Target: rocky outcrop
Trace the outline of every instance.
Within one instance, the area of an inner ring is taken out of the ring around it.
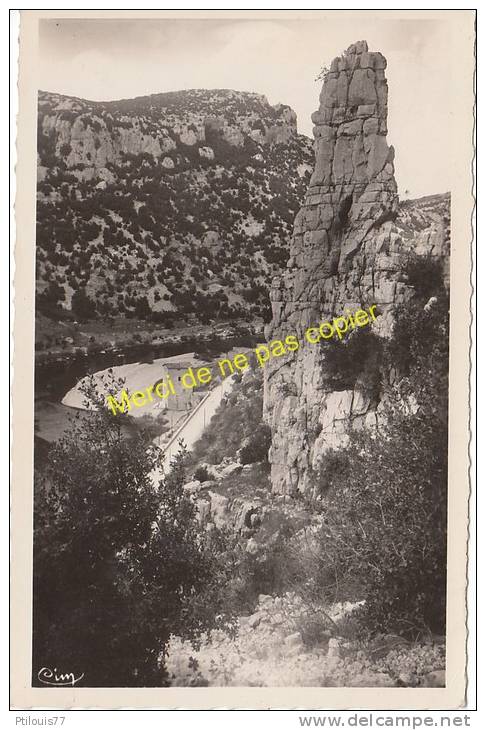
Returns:
[[[249,616],[240,616],[231,636],[227,631],[217,630],[203,637],[197,649],[189,642],[173,635],[168,652],[167,667],[172,677],[174,686],[262,686],[395,687],[445,687],[445,646],[438,644],[412,644],[394,637],[384,637],[382,653],[376,653],[373,643],[367,645],[343,639],[339,634],[347,619],[359,605],[347,602],[327,606],[327,615],[332,621],[332,631],[323,630],[317,637],[315,630],[316,615],[322,620],[323,616],[298,595],[289,592],[282,596],[260,595],[253,613]]]
[[[271,106],[265,97],[258,94],[225,90],[191,90],[157,95],[119,102],[92,102],[44,92],[39,92],[39,151],[41,160],[47,164],[55,158],[61,159],[68,169],[83,168],[84,179],[90,179],[108,166],[121,164],[126,156],[149,155],[155,159],[163,158],[163,167],[169,168],[166,159],[175,167],[170,155],[183,155],[189,147],[196,149],[201,158],[215,159],[212,145],[220,140],[231,146],[243,147],[247,138],[261,145],[284,143],[297,135],[296,113],[289,107],[282,104]],[[38,176],[41,181],[44,173],[41,169]]]
[[[303,343],[306,329],[343,313],[376,304],[379,316],[373,326],[377,335],[387,336],[391,331],[393,305],[407,299],[411,293],[403,274],[404,255],[411,250],[443,257],[446,249],[446,226],[441,215],[427,217],[418,234],[405,220],[410,211],[405,208],[400,218],[394,168],[394,150],[387,142],[387,101],[386,60],[380,53],[370,52],[364,40],[351,46],[341,57],[334,59],[324,79],[319,108],[313,115],[315,143],[315,167],[303,206],[296,217],[287,270],[283,277],[274,281],[271,293],[273,319],[267,330],[267,340],[281,339],[288,334],[297,334]],[[357,428],[375,423],[381,404],[380,394],[370,394],[358,379],[354,386],[337,390],[330,387],[326,374],[326,355],[322,347],[303,344],[295,355],[279,358],[265,367],[265,416],[272,429],[271,463],[273,490],[282,493],[313,490],[313,475],[327,451],[343,444],[349,427]]]

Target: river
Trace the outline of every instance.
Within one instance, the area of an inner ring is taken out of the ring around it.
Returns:
[[[57,440],[69,427],[73,415],[82,411],[84,419],[91,415],[84,407],[80,386],[87,375],[92,375],[99,383],[107,370],[112,369],[114,378],[123,377],[130,391],[142,390],[156,382],[165,366],[174,361],[183,363],[184,367],[205,365],[211,367],[214,363],[201,360],[184,346],[177,352],[172,346],[165,349],[164,356],[153,358],[153,349],[148,354],[140,349],[135,354],[132,348],[125,352],[103,352],[90,357],[80,357],[64,362],[51,363],[49,367],[36,368],[35,433],[38,440],[51,443]],[[181,437],[189,449],[201,435],[205,427],[216,410],[223,396],[232,387],[229,379],[219,383],[206,393],[202,392],[197,396],[204,399],[197,406],[194,401],[189,419],[186,410],[163,410],[163,403],[157,399],[149,405],[133,409],[131,413],[135,417],[145,415],[156,417],[161,415],[166,419],[171,430],[161,439],[154,439],[167,453],[166,464],[178,449],[178,442]],[[231,347],[232,342],[226,342],[230,347],[227,352],[220,352],[216,359],[248,349]],[[124,431],[127,438],[134,434],[133,426],[128,423]],[[175,428],[176,433],[167,444],[168,439]]]

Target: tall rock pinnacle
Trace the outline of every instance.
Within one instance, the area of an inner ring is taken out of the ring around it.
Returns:
[[[393,164],[394,150],[386,142],[388,86],[385,76],[386,60],[380,53],[370,52],[364,40],[350,46],[342,56],[335,59],[325,76],[318,110],[313,115],[316,159],[315,168],[303,206],[296,217],[287,270],[282,279],[274,282],[271,293],[273,319],[267,330],[267,340],[283,339],[285,335],[297,333],[302,343],[305,328],[340,315],[347,307],[356,309],[376,304],[384,314],[397,299],[406,298],[406,285],[400,282],[398,256],[383,240],[397,214],[398,200]],[[358,427],[376,419],[376,402],[356,384],[344,390],[332,390],[327,378],[324,348],[303,344],[295,355],[278,358],[265,368],[265,416],[272,429],[272,446],[270,450],[273,489],[278,492],[309,491],[312,487],[312,476],[327,449],[339,446],[349,425]]]
[[[320,109],[313,114],[316,163],[304,204],[296,217],[288,267],[291,272],[285,279],[284,290],[292,289],[292,301],[300,301],[303,294],[308,303],[315,303],[320,308],[323,303],[334,305],[340,303],[331,295],[338,290],[336,276],[340,280],[356,266],[356,257],[369,233],[384,221],[395,217],[399,205],[393,165],[394,151],[387,143],[387,100],[388,90],[385,75],[386,60],[381,54],[368,52],[367,42],[361,41],[351,46],[343,55],[332,62],[330,71],[326,74],[320,98]],[[278,326],[279,306],[274,306],[274,325]],[[275,304],[279,301],[278,293],[274,293]],[[358,292],[351,290],[353,301]]]

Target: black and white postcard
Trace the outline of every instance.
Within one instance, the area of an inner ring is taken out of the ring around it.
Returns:
[[[16,708],[459,708],[466,692],[466,586],[468,502],[470,271],[473,209],[474,11],[216,11],[21,11],[16,226],[14,422],[12,513],[12,697]]]

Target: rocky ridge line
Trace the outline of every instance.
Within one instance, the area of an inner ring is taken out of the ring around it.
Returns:
[[[215,159],[210,137],[216,134],[229,145],[243,147],[246,136],[257,144],[268,145],[286,142],[297,134],[296,113],[289,107],[282,104],[271,106],[264,96],[252,93],[223,90],[187,90],[111,102],[94,102],[47,92],[39,92],[39,132],[40,138],[39,179],[44,179],[47,170],[45,157],[42,153],[48,139],[52,139],[53,154],[63,160],[69,170],[83,166],[81,179],[97,179],[114,181],[108,166],[123,162],[123,156],[145,154],[161,160],[163,168],[171,169],[175,166],[172,155],[180,146],[197,149],[200,158]]]

